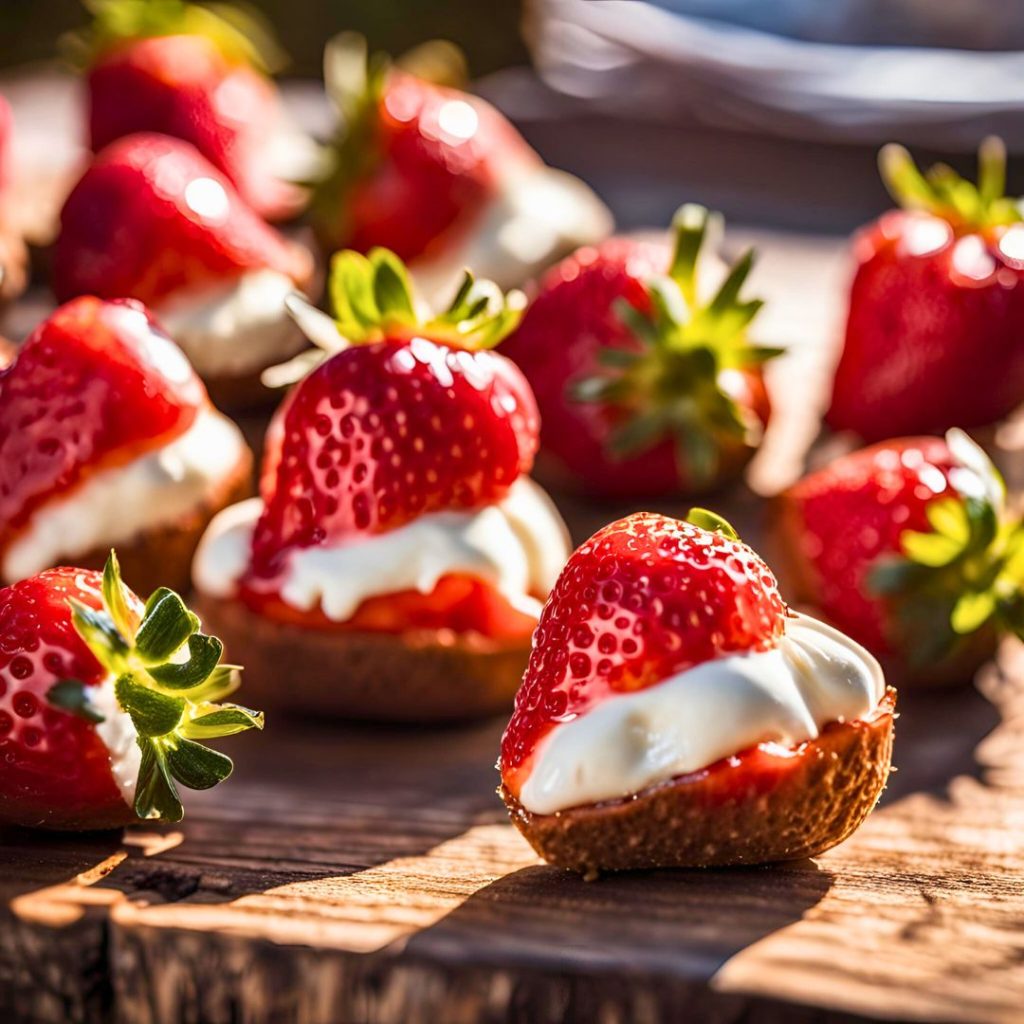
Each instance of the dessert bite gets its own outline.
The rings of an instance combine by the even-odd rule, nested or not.
[[[857,233],[852,244],[856,270],[851,289],[844,345],[835,375],[827,423],[835,430],[851,430],[866,441],[990,424],[1003,418],[1024,400],[1024,351],[1018,341],[1024,312],[1024,216],[1019,199],[1005,196],[1005,148],[1000,140],[990,137],[981,145],[977,186],[961,178],[946,165],[937,165],[922,176],[904,148],[890,144],[879,153],[882,177],[899,207]]]
[[[297,310],[314,340],[332,353],[293,389],[269,427],[258,498],[225,510],[212,521],[196,555],[192,578],[205,615],[231,650],[247,651],[249,689],[294,711],[410,721],[470,718],[495,713],[511,703],[542,603],[569,550],[565,528],[549,498],[528,478],[537,444],[538,421],[533,395],[515,365],[489,349],[515,320],[517,312],[489,282],[475,282],[469,273],[448,310],[428,320],[416,313],[404,266],[388,251],[372,250],[368,259],[351,251],[335,256],[331,280],[337,323],[309,307]]]
[[[576,247],[598,241],[612,230],[611,215],[583,181],[547,166],[500,112],[479,97],[421,77],[451,57],[451,47],[438,43],[443,59],[425,59],[422,47],[413,63],[393,65],[380,53],[368,59],[365,40],[349,32],[332,41],[325,54],[325,80],[342,122],[328,158],[328,172],[315,188],[309,216],[328,252],[348,247],[363,252],[377,246],[389,248],[407,263],[420,292],[434,303],[455,289],[465,266],[505,288],[517,286]]]
[[[308,176],[315,164],[316,146],[287,118],[280,95],[269,74],[285,61],[268,25],[251,8],[224,4],[205,6],[173,0],[87,0],[94,17],[91,26],[71,38],[73,54],[85,74],[90,142],[94,153],[126,135],[150,131],[178,138],[193,145],[232,183],[247,204],[268,220],[278,220],[299,213],[305,194],[294,182]]]
[[[831,627],[786,609],[768,566],[717,515],[694,509],[686,522],[650,513],[637,513],[602,528],[570,557],[540,617],[529,663],[500,751],[501,793],[516,827],[546,861],[594,877],[599,871],[752,864],[816,856],[850,836],[873,807],[889,775],[895,691],[886,688],[879,665],[867,651]]]
[[[699,205],[682,206],[674,220],[670,244],[624,237],[579,250],[547,273],[516,331],[502,344],[502,352],[519,365],[535,391],[542,418],[541,476],[559,485],[599,497],[625,497],[704,492],[738,476],[759,446],[771,411],[762,367],[781,350],[751,344],[747,330],[763,302],[739,297],[754,258],[749,250],[728,270],[716,291],[709,291],[700,255],[720,219]]]
[[[100,568],[111,547],[117,545],[130,579],[145,592],[156,587],[158,579],[183,591],[188,585],[190,559],[203,529],[215,512],[250,493],[251,455],[237,427],[213,408],[202,385],[178,347],[160,330],[142,305],[134,300],[105,301],[85,296],[60,307],[31,334],[10,366],[0,373],[0,577],[8,584],[63,563]]]
[[[84,294],[108,298],[135,298],[145,303],[184,351],[220,407],[235,408],[269,398],[259,381],[263,370],[297,353],[307,343],[285,311],[284,297],[309,286],[314,269],[311,254],[270,227],[246,205],[229,182],[191,144],[159,134],[135,134],[115,142],[99,154],[66,200],[53,256],[53,287],[59,302]]]
[[[969,682],[977,669],[994,654],[999,637],[1009,632],[1024,636],[1024,562],[1021,555],[1024,532],[1020,517],[1007,509],[1005,484],[985,453],[963,431],[952,430],[944,438],[919,437],[891,440],[841,457],[792,485],[776,499],[775,535],[791,574],[790,586],[797,600],[818,608],[827,619],[872,650],[901,684],[934,685]]]
[[[216,638],[199,632],[200,623],[173,591],[160,587],[144,605],[122,581],[113,551],[102,573],[69,567],[52,569],[0,590],[0,825],[80,831],[114,828],[142,821],[176,822],[184,816],[178,788],[207,789],[226,779],[233,769],[230,758],[205,746],[205,741],[264,726],[262,714],[234,704],[220,702],[240,684],[237,666],[219,664],[223,647]]]

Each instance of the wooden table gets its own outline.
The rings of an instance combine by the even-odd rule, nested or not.
[[[1024,653],[1010,644],[972,688],[902,697],[894,775],[878,810],[851,840],[817,860],[753,870],[649,873],[584,881],[542,865],[509,825],[494,792],[501,721],[442,731],[270,721],[267,732],[231,743],[237,775],[218,790],[191,795],[183,825],[77,838],[0,832],[0,1022],[309,1022],[315,1024],[450,1024],[500,1022],[810,1021],[863,1020],[1007,1022],[1024,1018]],[[772,491],[800,470],[814,437],[846,270],[836,241],[736,231],[732,245],[754,238],[764,251],[756,285],[771,297],[763,332],[794,347],[771,375],[779,413],[749,483],[714,501],[757,545],[763,504],[754,493]],[[562,502],[579,538],[625,509]],[[1020,433],[1008,428],[997,439],[1012,448]]]

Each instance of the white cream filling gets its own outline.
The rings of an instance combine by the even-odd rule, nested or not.
[[[768,651],[724,656],[680,673],[646,689],[612,696],[575,719],[558,724],[541,742],[518,799],[529,812],[546,814],[635,794],[649,786],[700,769],[766,741],[791,746],[816,738],[825,724],[862,718],[876,707],[886,691],[881,668],[871,654],[836,629],[803,615],[787,620],[785,635],[776,647]]]
[[[288,358],[307,346],[307,341],[285,311],[285,298],[296,290],[295,283],[287,276],[271,269],[259,269],[199,291],[191,291],[174,295],[153,310],[156,318],[167,332],[181,347],[198,373],[204,377],[243,376]]]
[[[521,611],[538,616],[542,605],[533,594],[547,595],[571,551],[566,528],[548,495],[528,478],[519,478],[504,501],[473,512],[446,512],[424,515],[399,528],[350,543],[301,549],[291,553],[280,593],[284,601],[301,612],[320,608],[330,620],[347,621],[366,599],[407,590],[430,593],[442,576],[458,572],[487,581]],[[208,527],[193,562],[193,580],[197,589],[213,597],[231,598],[249,563],[252,534],[262,509],[261,499],[252,499],[222,511]]]
[[[104,716],[104,720],[96,724],[95,730],[109,752],[111,773],[125,801],[130,807],[134,807],[136,789],[141,763],[141,750],[137,741],[137,732],[129,714],[122,709],[116,698],[113,677],[109,677],[101,683],[88,689],[89,701],[98,712]]]
[[[510,171],[478,221],[441,253],[413,261],[410,268],[419,293],[432,306],[449,301],[467,266],[479,278],[491,279],[504,289],[521,286],[539,272],[580,246],[597,243],[611,232],[613,224],[609,211],[585,183],[565,172],[547,167],[531,166]]]
[[[88,552],[129,542],[147,529],[175,522],[193,510],[235,469],[246,446],[240,431],[230,420],[209,407],[201,412],[186,432],[163,447],[143,455],[128,464],[97,472],[69,494],[57,496],[37,509],[22,532],[3,555],[2,574],[6,580],[23,579],[58,564],[69,562]]]

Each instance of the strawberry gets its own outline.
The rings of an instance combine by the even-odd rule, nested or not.
[[[549,598],[534,634],[532,653],[502,745],[500,767],[505,785],[516,794],[540,740],[557,724],[582,715],[612,694],[647,688],[676,673],[728,653],[767,650],[775,645],[784,632],[786,610],[770,570],[755,552],[739,541],[729,524],[702,510],[694,510],[688,523],[652,513],[637,513],[604,527],[572,554]]]
[[[518,364],[535,390],[543,421],[542,448],[552,463],[552,472],[574,487],[598,496],[630,496],[706,490],[737,474],[755,451],[770,413],[761,366],[780,350],[751,346],[746,329],[762,305],[759,300],[740,301],[739,292],[752,266],[753,252],[747,252],[733,267],[712,300],[702,303],[697,290],[697,260],[713,217],[704,208],[688,204],[674,218],[674,249],[626,238],[614,238],[598,247],[581,249],[548,272],[516,332],[505,343],[501,350]]]
[[[184,433],[208,402],[205,390],[179,349],[164,335],[141,304],[131,299],[108,302],[85,296],[62,306],[40,324],[21,348],[14,362],[0,374],[0,554],[5,550],[40,505],[54,496],[72,490],[95,472],[126,463]]]
[[[134,297],[154,307],[171,295],[235,278],[248,270],[270,268],[303,283],[311,273],[310,255],[267,225],[244,203],[230,183],[190,144],[163,135],[137,134],[118,140],[99,154],[68,197],[61,215],[61,229],[53,255],[53,288],[60,301],[85,293],[107,298]]]
[[[206,789],[230,775],[231,759],[196,742],[263,726],[262,715],[236,705],[214,703],[237,687],[237,668],[219,664],[222,648],[218,640],[198,632],[199,622],[173,592],[161,588],[144,605],[122,582],[113,552],[103,574],[70,568],[52,569],[0,591],[0,825],[86,830],[115,827],[146,819],[177,821],[183,816],[177,786]]]
[[[502,500],[517,477],[531,469],[539,428],[533,395],[519,371],[504,357],[488,350],[514,324],[519,312],[486,282],[475,282],[469,272],[450,310],[426,322],[416,315],[405,266],[389,251],[372,250],[368,258],[349,251],[333,257],[330,287],[338,320],[334,322],[306,306],[299,319],[319,318],[310,329],[314,341],[333,352],[293,390],[269,430],[261,486],[265,507],[254,534],[251,567],[243,588],[257,604],[275,591],[276,581],[290,551],[391,530],[425,513],[473,509]]]
[[[97,152],[119,138],[139,132],[158,132],[191,143],[232,182],[247,203],[261,215],[274,220],[298,211],[301,191],[273,174],[267,155],[268,135],[283,117],[280,97],[267,72],[281,57],[266,26],[249,12],[221,5],[219,11],[176,0],[86,0],[95,17],[92,27],[77,38],[87,75],[88,113],[92,149]]]
[[[343,127],[333,146],[330,170],[315,189],[310,213],[324,246],[330,250],[348,247],[365,253],[374,247],[387,247],[407,262],[444,247],[449,238],[468,227],[497,190],[500,175],[517,165],[540,166],[539,158],[511,125],[493,106],[460,90],[434,84],[415,74],[393,66],[380,54],[367,61],[365,40],[347,33],[331,44],[324,59],[328,90],[339,108]]]
[[[991,655],[998,631],[1024,631],[1024,604],[1019,593],[1024,564],[1024,528],[1006,513],[1004,484],[985,454],[961,431],[950,431],[946,438],[919,437],[887,441],[840,458],[791,486],[779,499],[778,533],[789,557],[799,598],[818,607],[831,622],[871,649],[909,679],[956,681]]]
[[[1005,416],[1024,399],[1024,355],[1018,343],[1019,325],[1024,314],[1024,225],[1018,201],[1004,197],[1005,151],[998,139],[989,139],[981,146],[977,187],[962,179],[946,166],[937,166],[922,177],[904,148],[887,145],[880,154],[882,176],[901,209],[888,212],[854,238],[857,268],[852,286],[844,347],[836,372],[827,423],[836,430],[852,430],[866,440],[989,424]]]

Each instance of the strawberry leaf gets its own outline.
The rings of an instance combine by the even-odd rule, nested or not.
[[[121,579],[120,568],[115,551],[111,550],[104,569],[102,580],[102,594],[104,607],[108,610],[116,628],[122,637],[134,637],[141,618],[135,608],[133,597]]]
[[[200,624],[198,618],[188,610],[179,596],[166,588],[159,588],[148,600],[143,618],[135,637],[135,650],[146,665],[160,665],[177,652],[182,646],[198,629]]]
[[[149,667],[149,674],[163,687],[174,690],[191,690],[205,681],[215,669],[223,653],[223,645],[218,638],[195,632],[187,641],[189,656],[185,662],[170,661]]]
[[[63,679],[53,684],[47,692],[47,699],[50,704],[92,723],[97,724],[105,721],[105,717],[91,702],[87,685],[76,679]]]
[[[233,735],[251,729],[262,730],[264,725],[264,714],[237,705],[209,706],[210,710],[205,710],[202,705],[196,709],[195,716],[183,724],[179,734],[190,739],[210,739]]]
[[[69,598],[68,602],[72,613],[72,620],[76,630],[103,666],[112,672],[120,672],[125,665],[129,650],[129,644],[118,630],[111,616],[104,612],[91,608],[75,598]]]
[[[203,790],[211,788],[231,775],[233,764],[231,759],[220,753],[187,739],[180,739],[177,744],[167,750],[166,759],[169,772],[180,783],[190,789]]]
[[[699,507],[692,507],[687,514],[686,521],[709,532],[718,533],[727,538],[736,541],[740,539],[737,532],[727,520],[712,511]]]
[[[173,823],[181,820],[184,812],[174,781],[169,772],[162,749],[152,740],[139,739],[139,743],[142,753],[139,776],[137,781],[134,808],[136,815],[142,820],[160,820],[164,822]]]
[[[970,634],[977,630],[995,614],[997,605],[996,596],[992,590],[984,591],[968,591],[962,594],[954,607],[951,617],[951,623],[955,632],[962,635]]]

